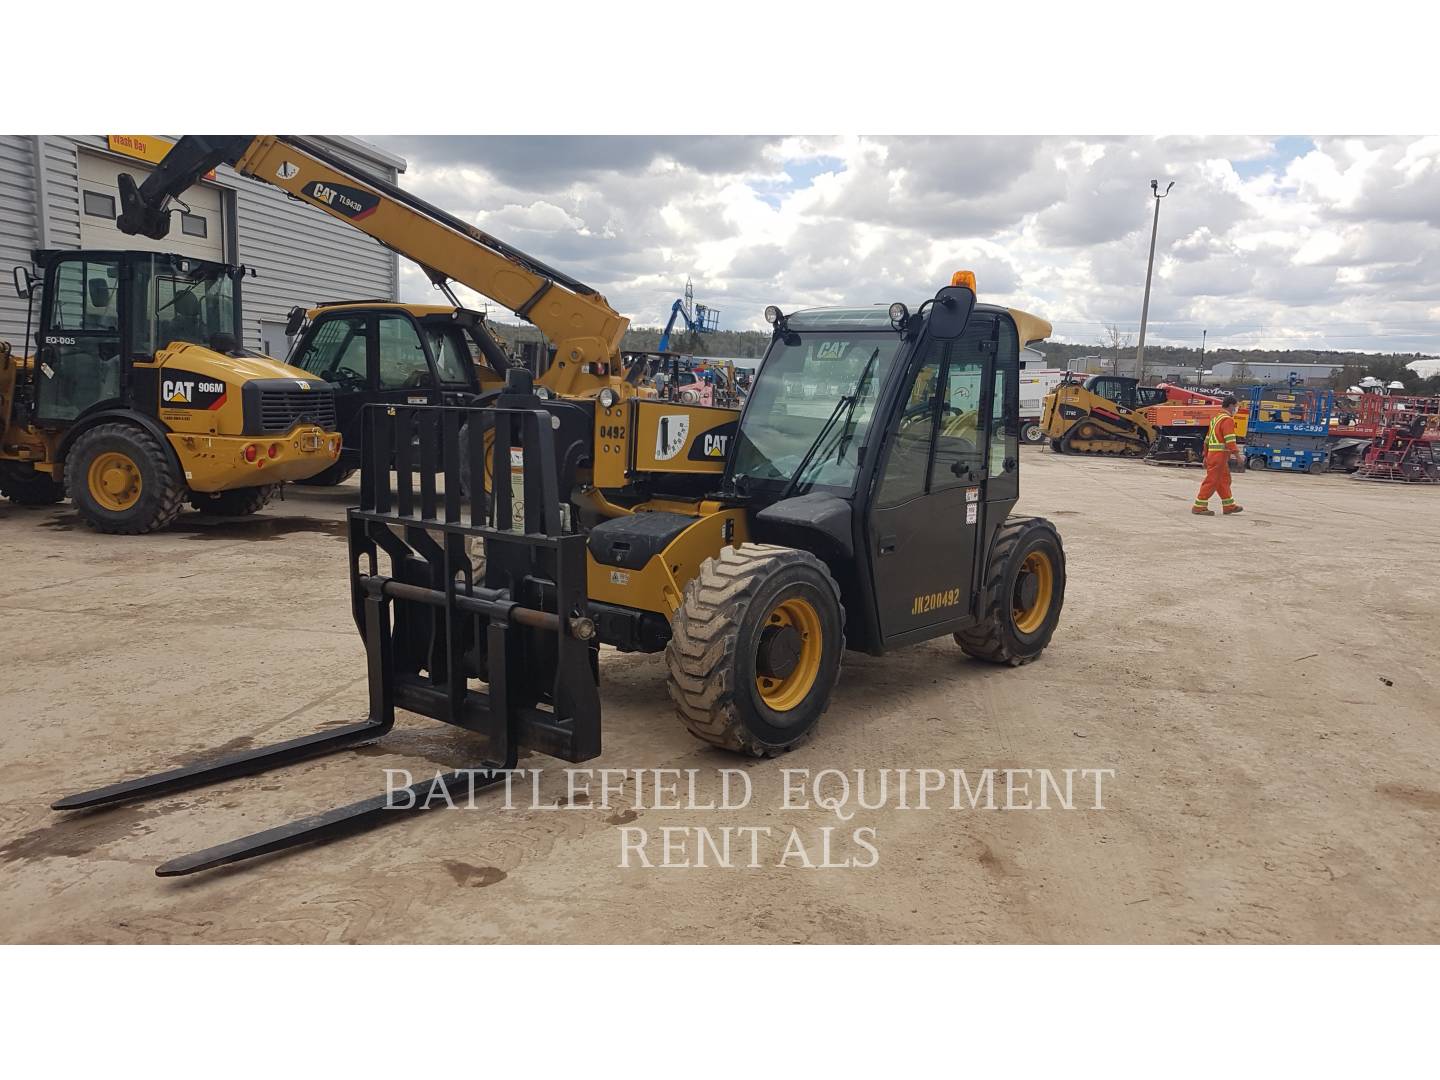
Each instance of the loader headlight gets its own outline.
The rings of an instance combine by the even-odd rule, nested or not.
[[[534,388],[534,392],[537,397],[543,400],[549,400],[551,397],[551,393],[546,387],[538,386]]]
[[[897,329],[902,329],[908,319],[909,314],[907,306],[902,302],[896,302],[889,306],[888,313],[893,327]]]
[[[614,389],[610,388],[606,388],[601,390],[598,396],[599,403],[606,409],[613,407],[618,401],[618,395]]]
[[[769,305],[764,310],[764,317],[766,322],[772,326],[779,322],[782,316],[780,308],[774,305]]]

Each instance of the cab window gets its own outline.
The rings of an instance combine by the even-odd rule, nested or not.
[[[62,262],[56,270],[54,306],[51,325],[53,329],[79,332],[113,331],[118,329],[118,265],[113,260],[99,261],[76,259]]]
[[[428,331],[432,351],[435,357],[441,381],[448,384],[470,384],[468,369],[473,363],[471,355],[460,330],[454,327],[441,327]]]
[[[391,389],[423,387],[430,383],[430,371],[424,346],[413,322],[407,317],[392,315],[381,315],[378,321],[378,339],[379,381],[382,388]]]
[[[343,386],[365,385],[367,381],[366,368],[366,320],[362,318],[334,318],[322,322],[316,329],[300,355],[293,360],[294,365],[324,380]]]

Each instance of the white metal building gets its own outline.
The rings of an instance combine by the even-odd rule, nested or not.
[[[117,176],[128,171],[140,182],[171,145],[162,137],[125,135],[40,136],[0,135],[0,332],[0,337],[22,351],[27,307],[9,284],[11,267],[30,264],[30,252],[36,248],[165,250],[207,259],[243,264],[257,272],[244,280],[245,347],[284,357],[287,346],[283,331],[288,311],[294,306],[339,299],[395,299],[398,294],[398,257],[369,237],[263,183],[240,176],[224,165],[181,197],[189,209],[174,215],[170,236],[160,242],[121,233],[114,222],[119,209]],[[405,170],[405,160],[352,137],[310,136],[337,154],[392,182]]]
[[[1345,369],[1342,364],[1269,362],[1263,361],[1227,361],[1213,364],[1211,382],[1226,382],[1284,383],[1292,373],[1302,383],[1313,385],[1324,384],[1335,374]]]

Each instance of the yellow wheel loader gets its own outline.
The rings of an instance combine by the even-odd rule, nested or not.
[[[1063,608],[1066,566],[1060,535],[1046,519],[1011,514],[1019,495],[1019,352],[1051,331],[1044,319],[976,301],[974,275],[962,271],[921,305],[765,311],[773,337],[742,411],[646,397],[635,391],[644,366],[618,367],[623,322],[593,291],[404,193],[398,193],[292,137],[184,137],[142,189],[122,183],[122,225],[164,237],[166,200],[221,160],[320,200],[345,198],[344,214],[438,272],[469,272],[471,287],[505,287],[553,328],[557,363],[536,381],[524,368],[506,367],[504,388],[465,405],[372,404],[363,411],[359,505],[348,512],[350,602],[368,659],[370,706],[366,719],[269,746],[64,798],[54,808],[72,810],[159,796],[373,741],[392,729],[397,707],[460,727],[475,736],[469,766],[396,791],[170,861],[157,874],[186,874],[397,820],[406,812],[465,803],[480,789],[504,783],[524,751],[581,763],[601,753],[599,646],[664,655],[678,719],[701,741],[754,757],[784,752],[812,736],[832,696],[846,649],[875,655],[947,635],[965,656],[1010,667],[1035,661],[1050,642]]]
[[[340,453],[332,387],[307,373],[240,349],[242,268],[167,254],[132,251],[36,251],[33,258],[43,277],[35,279],[26,267],[15,268],[16,289],[41,309],[33,356],[20,359],[0,343],[0,492],[19,505],[53,505],[68,495],[80,516],[98,532],[139,534],[167,527],[187,502],[203,511],[225,515],[252,514],[263,507],[282,482],[303,479],[333,465]]]

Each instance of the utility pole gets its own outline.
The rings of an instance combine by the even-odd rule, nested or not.
[[[1158,219],[1160,200],[1167,196],[1175,183],[1171,181],[1162,194],[1158,189],[1158,181],[1152,179],[1151,186],[1155,204],[1151,238],[1137,353],[1137,379],[1144,380],[1144,351],[1154,257],[1158,227]]]
[[[1204,358],[1206,338],[1209,330],[1202,330],[1202,347],[1200,351],[1200,360],[1197,373],[1198,379],[1198,385],[1203,386],[1204,366]]]

